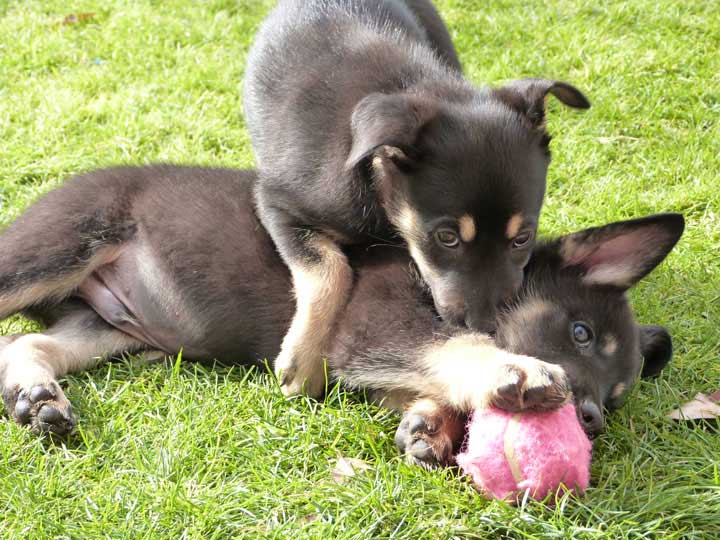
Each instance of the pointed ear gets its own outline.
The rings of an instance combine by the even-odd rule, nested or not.
[[[684,229],[684,220],[681,214],[658,214],[644,218],[613,223],[602,227],[592,228],[560,238],[560,252],[564,267],[572,267],[580,270],[583,283],[588,285],[609,286],[624,290],[630,288],[662,262],[680,238]]]
[[[494,90],[494,95],[513,109],[526,116],[534,127],[542,127],[545,116],[545,99],[548,94],[552,94],[565,105],[579,109],[586,109],[590,108],[590,102],[578,89],[571,85],[563,82],[547,79],[527,78],[514,81],[505,86]]]
[[[672,339],[669,333],[664,327],[658,326],[640,326],[640,348],[644,361],[641,373],[641,377],[646,378],[657,376],[672,358],[673,352]]]
[[[424,126],[435,116],[437,109],[434,103],[425,98],[400,94],[387,94],[375,93],[367,96],[356,105],[351,118],[352,146],[346,165],[346,169],[352,169],[383,147],[383,156],[396,162],[409,160],[420,133]]]

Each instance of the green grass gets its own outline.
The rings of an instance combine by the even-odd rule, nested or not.
[[[469,77],[478,83],[503,81],[522,76],[546,76],[572,81],[590,96],[594,108],[582,115],[550,104],[549,125],[554,155],[542,228],[551,233],[659,211],[683,211],[688,221],[687,233],[668,261],[631,295],[641,322],[667,324],[676,339],[676,359],[659,380],[641,383],[595,445],[592,487],[583,499],[568,498],[553,508],[534,503],[519,509],[480,499],[466,482],[449,472],[430,472],[406,466],[397,458],[392,439],[398,417],[339,391],[324,403],[283,399],[269,377],[242,370],[212,370],[181,362],[153,366],[121,361],[67,378],[67,392],[81,418],[80,433],[65,446],[52,446],[4,419],[0,425],[0,539],[73,538],[193,539],[258,538],[538,538],[720,538],[720,441],[717,434],[664,420],[664,414],[696,393],[720,387],[720,181],[720,8],[715,1],[444,0],[438,3],[451,28]],[[168,161],[244,167],[253,163],[241,113],[240,88],[246,53],[255,29],[273,2],[264,0],[78,1],[0,0],[0,223],[7,224],[39,196],[76,172],[110,164]],[[364,459],[372,468],[340,486],[331,480],[332,461],[338,454]],[[68,26],[57,25],[68,13],[95,12],[93,19]],[[16,318],[0,326],[1,332],[17,331],[27,324]]]

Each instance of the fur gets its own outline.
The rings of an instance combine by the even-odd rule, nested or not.
[[[318,364],[351,288],[351,279],[326,270],[338,262],[315,247],[320,237],[342,245],[368,245],[375,242],[406,243],[443,319],[487,332],[494,324],[496,305],[518,289],[533,242],[518,243],[506,237],[506,231],[534,235],[545,190],[549,137],[544,128],[544,100],[549,92],[571,107],[588,108],[590,103],[576,88],[564,83],[539,79],[520,80],[499,89],[477,89],[462,76],[457,56],[440,17],[428,0],[284,0],[273,10],[261,28],[248,58],[244,91],[245,115],[260,173],[255,192],[259,216],[293,275],[304,276],[309,272],[332,275],[331,293],[315,289],[308,297],[299,295],[291,333],[286,337],[277,365],[285,371],[283,388],[288,393],[298,392],[304,374],[309,394],[321,386],[322,371]]]
[[[0,235],[0,283],[6,284],[0,310],[6,317],[18,311],[48,324],[46,333],[0,338],[0,387],[11,417],[40,431],[68,432],[75,421],[55,379],[70,371],[88,368],[107,356],[142,351],[183,352],[184,358],[232,363],[261,363],[277,354],[294,312],[291,275],[255,214],[252,199],[253,171],[165,166],[108,168],[75,177],[37,202]],[[355,248],[347,251],[355,272],[354,285],[334,331],[327,357],[331,378],[401,408],[419,398],[455,416],[492,404],[510,410],[556,408],[573,396],[586,429],[593,434],[602,428],[602,408],[619,405],[640,373],[657,374],[671,357],[671,339],[665,328],[637,326],[624,293],[628,280],[637,281],[659,263],[679,238],[684,225],[680,215],[668,214],[614,224],[569,235],[535,247],[520,294],[502,310],[496,339],[441,321],[406,251],[394,247]],[[598,264],[636,269],[619,282],[594,285],[583,278]],[[82,282],[64,280],[65,286],[46,295],[29,295],[26,291],[51,291],[45,285],[69,274],[86,276]],[[573,325],[580,320],[593,335],[589,343],[574,342]],[[583,247],[584,258],[567,254],[569,245]],[[655,245],[638,250],[633,243],[649,240]],[[612,336],[616,347],[608,351],[606,336]],[[419,430],[407,435],[417,444]],[[602,251],[606,244],[625,248]],[[107,252],[114,255],[106,259],[95,254]]]

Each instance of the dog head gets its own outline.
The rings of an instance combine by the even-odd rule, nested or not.
[[[527,267],[524,285],[516,299],[500,316],[496,341],[502,348],[562,365],[570,379],[579,418],[588,434],[593,436],[601,431],[604,425],[603,410],[619,408],[638,376],[648,377],[658,374],[672,357],[672,340],[666,329],[658,326],[643,326],[636,323],[626,297],[625,292],[651,271],[665,258],[682,235],[685,220],[678,214],[660,214],[640,219],[618,222],[568,235],[551,242],[537,246]]]
[[[549,137],[544,128],[544,100],[550,93],[565,104],[577,108],[589,108],[587,99],[574,87],[556,81],[525,79],[502,88],[481,92],[461,85],[416,93],[370,94],[357,105],[352,116],[352,146],[346,166],[370,175],[389,219],[407,243],[410,253],[431,290],[436,307],[444,320],[484,331],[493,330],[496,305],[516,292],[522,282],[523,271],[532,250],[538,219],[544,196],[549,154]]]

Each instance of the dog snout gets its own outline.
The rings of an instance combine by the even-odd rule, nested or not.
[[[494,334],[496,330],[496,322],[494,317],[479,316],[469,311],[465,318],[465,325],[469,328],[487,334]]]
[[[590,439],[592,439],[604,431],[604,418],[601,410],[595,402],[583,401],[577,408],[578,417],[583,428]]]
[[[496,330],[496,309],[494,301],[482,301],[475,304],[468,303],[464,321],[467,327],[473,330],[485,333],[494,333]]]
[[[436,308],[441,318],[448,323],[458,326],[462,326],[465,321],[465,311],[463,303],[442,303],[436,302]]]

